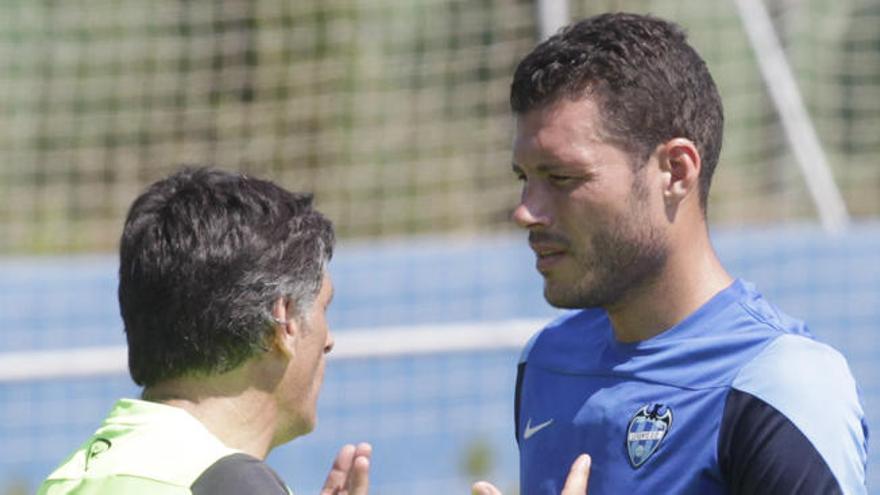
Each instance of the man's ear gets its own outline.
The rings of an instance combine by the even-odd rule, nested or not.
[[[677,205],[690,195],[695,198],[699,198],[699,176],[701,168],[701,159],[698,150],[693,142],[684,138],[675,138],[661,145],[660,166],[665,178],[663,196],[668,205]]]
[[[275,302],[272,309],[273,322],[275,331],[274,334],[273,342],[280,352],[290,357],[294,355],[296,340],[298,336],[299,328],[296,320],[293,316],[284,297],[279,297]]]

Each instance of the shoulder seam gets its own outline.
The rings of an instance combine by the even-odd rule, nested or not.
[[[751,307],[741,300],[736,302],[743,308],[744,312],[745,311],[759,322],[769,327],[782,333],[786,333],[784,328],[772,322],[767,320],[764,316],[758,313]]]
[[[840,355],[839,351],[833,347],[823,342],[818,341],[805,335],[793,333],[789,333],[782,330],[779,334],[769,339],[762,345],[761,350],[740,366],[730,384],[730,388],[741,391],[748,392],[738,388],[734,385],[745,369],[746,369],[759,358],[763,356],[768,347],[783,337],[791,337],[805,340],[809,343],[825,349],[831,351],[832,355]],[[774,328],[778,328],[763,320],[761,321]]]
[[[767,348],[784,334],[779,334],[763,343],[760,350],[747,361],[740,365],[727,387],[732,390],[740,390],[734,385],[745,370],[760,357],[763,355]]]
[[[769,321],[760,314],[755,311],[741,300],[736,303],[746,312],[759,323],[765,325],[778,332],[778,334],[766,340],[762,345],[760,350],[750,359],[741,365],[728,386],[730,389],[739,390],[733,385],[737,380],[745,369],[766,351],[767,347],[773,343],[779,338],[784,335],[789,335],[807,338],[802,335],[795,334],[786,332],[785,329],[774,323]]]

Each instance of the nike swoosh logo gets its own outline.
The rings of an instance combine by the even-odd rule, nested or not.
[[[533,427],[531,424],[531,418],[529,418],[523,435],[523,439],[527,440],[541,430],[551,425],[554,420],[552,419],[536,425]]]

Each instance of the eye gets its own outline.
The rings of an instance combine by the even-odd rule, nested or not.
[[[553,174],[549,174],[547,177],[549,181],[555,184],[559,185],[563,185],[568,184],[575,180],[575,177]]]
[[[517,180],[521,182],[525,182],[526,181],[526,177],[524,173],[522,171],[518,170],[514,170],[514,174]]]

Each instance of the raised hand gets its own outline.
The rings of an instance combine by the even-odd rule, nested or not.
[[[371,444],[365,443],[356,445],[345,445],[339,451],[319,495],[367,495],[369,490],[369,473],[372,450]]]

